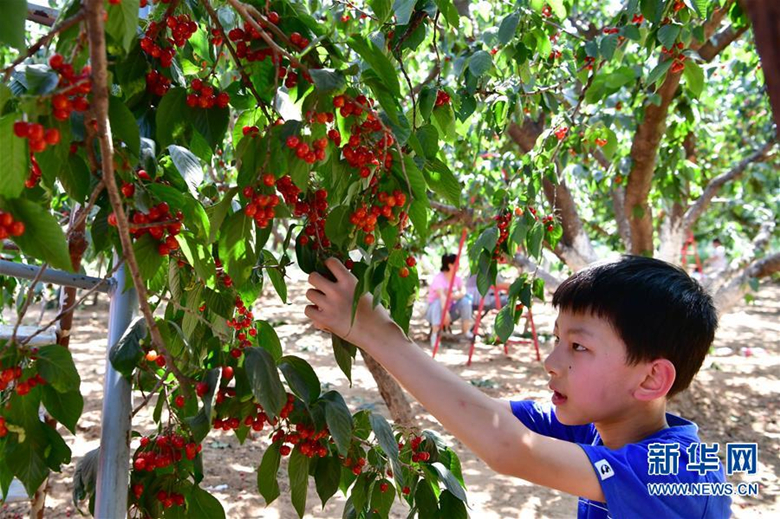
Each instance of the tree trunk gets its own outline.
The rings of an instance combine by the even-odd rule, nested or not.
[[[387,406],[393,420],[395,424],[407,427],[413,426],[413,417],[411,406],[408,401],[403,390],[396,380],[372,357],[362,350],[359,350],[364,360],[376,383],[381,395]]]
[[[718,289],[713,298],[719,314],[722,315],[729,312],[734,306],[740,302],[749,289],[749,282],[753,279],[760,279],[780,271],[780,253],[777,252],[764,258],[751,263],[741,274],[733,278]]]
[[[743,4],[746,8],[752,23],[757,49],[760,57],[769,96],[779,137],[780,137],[780,4],[775,0],[743,0]]]
[[[679,202],[675,202],[671,210],[662,220],[659,231],[659,247],[655,255],[657,258],[676,265],[681,264],[681,250],[685,242],[687,231],[684,226],[684,221],[685,207]]]

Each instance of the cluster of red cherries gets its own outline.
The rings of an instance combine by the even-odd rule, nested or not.
[[[183,14],[176,16],[171,15],[159,22],[155,21],[151,21],[140,43],[141,49],[148,55],[159,60],[162,67],[166,68],[170,67],[176,54],[176,47],[182,47],[192,36],[197,30],[197,23],[192,20],[188,14]],[[163,36],[162,46],[156,42],[161,33]],[[165,38],[165,30],[170,29],[170,36]]]
[[[319,189],[307,200],[298,200],[293,207],[293,213],[295,217],[301,217],[306,216],[307,220],[303,232],[297,239],[301,246],[308,245],[313,248],[318,244],[323,248],[329,247],[332,244],[325,234],[325,227],[328,205],[327,199],[328,193],[325,189]]]
[[[166,256],[180,247],[175,236],[181,232],[183,215],[181,211],[177,211],[173,215],[167,202],[161,202],[150,209],[148,213],[137,211],[130,216],[130,221],[134,226],[130,228],[130,234],[137,239],[148,233],[158,244],[157,251],[162,256]],[[112,212],[107,219],[110,226],[117,226],[116,215]],[[132,196],[131,189],[127,188],[128,184],[122,186],[122,191],[125,196]]]
[[[194,108],[210,109],[216,106],[220,108],[226,108],[230,101],[230,95],[226,92],[221,92],[217,93],[213,87],[203,83],[202,79],[194,79],[191,84],[192,92],[186,96],[186,103],[189,107]]]
[[[248,201],[243,210],[245,215],[253,219],[259,228],[266,228],[275,215],[275,207],[279,204],[280,200],[279,196],[275,194],[268,195],[256,190],[250,186],[246,186],[243,191],[244,196]],[[273,174],[268,173],[263,176],[263,183],[267,186],[273,186],[276,180]]]
[[[25,230],[25,224],[21,221],[15,220],[12,214],[4,211],[0,210],[0,240],[4,240],[10,236],[14,237],[18,237],[24,234]]]
[[[131,478],[137,480],[143,477],[143,473],[154,473],[158,469],[167,473],[169,467],[174,467],[185,458],[190,461],[194,460],[197,455],[202,449],[202,445],[186,439],[182,434],[172,433],[160,435],[141,437],[140,446],[136,451],[133,460],[133,471]],[[155,496],[165,509],[175,506],[183,506],[185,500],[183,495],[175,492],[168,492],[160,489]],[[130,487],[136,500],[140,500],[146,489],[144,483],[136,482]]]
[[[678,73],[684,70],[685,66],[684,63],[686,56],[680,52],[684,49],[684,45],[682,42],[678,42],[669,49],[665,48],[667,47],[662,47],[662,54],[669,56],[669,58],[674,60],[670,70],[673,73]]]
[[[450,104],[451,98],[447,92],[443,90],[438,90],[435,102],[435,106],[437,107]]]
[[[0,371],[0,391],[3,391],[10,387],[20,396],[25,396],[36,386],[46,384],[46,380],[38,373],[30,376],[25,380],[21,380],[24,374],[21,366],[16,365],[8,367]],[[0,416],[0,438],[5,437],[8,433],[7,423],[5,417]],[[10,407],[10,402],[4,405],[5,410]]]
[[[239,358],[243,353],[243,348],[251,347],[252,343],[246,336],[255,337],[257,334],[257,330],[253,325],[253,314],[251,309],[247,308],[239,295],[235,300],[235,308],[238,313],[237,317],[228,320],[227,326],[237,331],[236,338],[239,342],[239,347],[230,349],[230,355],[234,358]],[[228,374],[232,375],[232,370],[226,374],[223,369],[223,376]]]
[[[49,64],[59,75],[58,89],[64,90],[52,96],[53,117],[61,122],[68,119],[72,111],[83,112],[88,111],[89,103],[86,97],[91,91],[92,86],[91,77],[91,69],[89,65],[83,67],[80,73],[76,74],[72,64],[66,63],[62,54],[54,54],[49,59]]]

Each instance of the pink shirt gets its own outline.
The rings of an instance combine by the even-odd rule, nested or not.
[[[449,287],[449,280],[447,277],[446,272],[439,272],[433,279],[429,285],[428,300],[428,304],[435,302],[439,297],[438,290],[442,290],[445,295]],[[454,278],[453,288],[453,292],[457,290],[462,290],[463,282],[461,278],[456,274]]]

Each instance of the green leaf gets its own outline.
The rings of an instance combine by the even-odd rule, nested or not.
[[[125,143],[132,154],[137,157],[140,155],[140,137],[139,128],[135,118],[124,101],[116,97],[112,96],[109,101],[109,117],[113,136]]]
[[[346,455],[352,438],[353,423],[351,414],[341,394],[335,391],[330,391],[321,396],[321,400],[325,409],[325,415],[328,428],[341,455]]]
[[[277,363],[281,358],[283,353],[281,343],[275,329],[268,321],[259,320],[255,322],[258,332],[257,337],[257,341],[273,358]]]
[[[189,494],[186,499],[187,503],[187,512],[186,517],[189,519],[225,519],[225,512],[219,500],[209,493],[198,486],[193,486]]]
[[[458,180],[452,172],[442,161],[436,159],[428,163],[429,168],[424,170],[426,180],[429,187],[435,192],[457,207],[460,207],[463,188]]]
[[[270,505],[280,494],[277,478],[281,457],[280,450],[281,442],[275,442],[270,445],[264,454],[260,465],[257,471],[257,484],[259,493],[262,495],[267,505]]]
[[[7,198],[16,198],[22,193],[25,187],[25,182],[30,173],[29,154],[27,147],[27,139],[17,138],[13,132],[14,122],[21,119],[19,114],[11,113],[0,119],[0,170],[3,178],[0,184],[0,196]],[[26,16],[26,2],[24,7]],[[7,18],[0,15],[0,19]]]
[[[388,57],[371,41],[356,35],[350,38],[347,43],[353,50],[359,54],[374,71],[381,80],[390,93],[397,98],[400,97],[400,87],[396,68],[391,63]],[[398,24],[403,25],[399,17]],[[411,0],[413,5],[415,0]]]
[[[465,503],[467,500],[465,492],[463,488],[449,469],[439,462],[435,462],[431,464],[438,474],[440,479],[445,485],[446,489],[450,492],[457,498]]]
[[[144,352],[140,345],[140,341],[146,336],[147,332],[145,318],[142,316],[138,316],[130,323],[120,339],[109,349],[109,359],[113,367],[124,376],[129,379],[138,364],[144,356]]]
[[[457,10],[453,4],[452,0],[435,0],[436,4],[444,18],[450,26],[455,29],[459,29],[459,14]]]
[[[171,158],[178,171],[187,184],[192,195],[198,197],[198,189],[202,182],[204,177],[203,168],[198,158],[191,152],[187,149],[183,147],[171,144],[168,148]]]
[[[286,394],[273,359],[267,351],[261,348],[253,347],[245,349],[245,366],[251,389],[256,399],[262,406],[267,415],[272,418],[278,415],[287,400]]]
[[[202,135],[214,150],[222,141],[229,125],[230,112],[229,108],[222,108],[216,107],[208,109],[203,109],[199,108],[191,109],[187,107],[193,127]]]
[[[8,45],[17,49],[21,52],[25,51],[25,23],[27,15],[27,4],[26,0],[7,0],[3,2],[3,14],[0,18],[0,41]]]
[[[705,85],[704,77],[704,73],[699,65],[692,60],[685,60],[684,68],[683,74],[688,88],[695,97],[700,97]]]
[[[611,34],[602,37],[600,47],[600,54],[607,60],[611,60],[613,57],[618,44],[618,34]]]
[[[34,441],[30,440],[22,443],[12,442],[7,442],[4,446],[4,463],[7,467],[23,484],[29,496],[34,495],[36,491],[47,477],[49,470],[44,455],[42,445]]]
[[[467,509],[465,503],[461,500],[457,498],[448,490],[444,490],[439,497],[440,501],[442,517],[446,517],[448,519],[468,519]]]
[[[42,385],[42,402],[49,414],[68,429],[71,433],[76,434],[76,424],[82,412],[84,402],[80,391],[76,390],[63,393],[59,392],[49,385]]]
[[[542,242],[544,234],[544,228],[540,223],[536,222],[529,232],[526,239],[529,255],[536,258],[540,258]]]
[[[565,6],[562,0],[547,0],[547,3],[551,8],[554,14],[560,19],[564,19],[567,15],[567,11]]]
[[[370,509],[376,514],[383,518],[387,518],[395,498],[396,490],[387,480],[383,479],[376,482],[373,487],[370,503]],[[387,488],[383,493],[381,490],[381,484],[383,483],[388,484]]]
[[[316,89],[324,94],[330,93],[342,90],[346,84],[345,78],[342,72],[332,69],[323,68],[321,69],[312,69],[309,71]]]
[[[309,463],[309,458],[301,453],[299,448],[295,448],[291,455],[288,467],[292,503],[299,516],[303,518],[305,511],[305,507],[307,498]]]
[[[369,0],[369,4],[372,10],[380,23],[384,23],[388,18],[391,12],[391,0]]]
[[[134,251],[142,278],[147,282],[153,278],[164,262],[164,257],[159,254],[158,250],[159,246],[159,242],[154,239],[149,234],[145,234],[133,243],[133,247]]]
[[[158,145],[161,147],[166,147],[174,142],[183,132],[185,127],[186,119],[183,114],[187,113],[188,108],[186,104],[186,90],[181,87],[171,88],[162,98],[157,108],[155,117]]]
[[[336,335],[332,333],[332,344],[334,352],[334,356],[338,365],[351,384],[351,372],[352,362],[356,354],[357,348],[352,344],[342,339]]]
[[[279,367],[292,391],[302,400],[309,404],[313,403],[320,397],[321,385],[319,379],[311,366],[304,360],[299,357],[289,355],[282,357],[279,361]]]
[[[675,44],[680,34],[681,29],[681,25],[671,24],[671,23],[662,26],[658,31],[657,36],[658,40],[662,45],[668,49],[671,49]]]
[[[216,205],[210,207],[208,211],[210,226],[210,230],[208,244],[212,243],[216,240],[217,234],[225,218],[230,211],[232,199],[238,191],[238,187],[235,187],[230,189]]]
[[[478,78],[487,72],[492,68],[493,64],[492,56],[487,51],[479,50],[472,55],[469,61],[469,69],[474,76]]]
[[[511,335],[514,329],[513,309],[508,305],[501,308],[501,309],[496,317],[495,326],[496,334],[501,342],[506,342]]]
[[[70,351],[62,346],[58,345],[41,346],[38,350],[36,363],[39,374],[55,389],[62,394],[71,391],[78,391],[80,384],[80,378],[73,361]]]
[[[428,124],[419,128],[416,133],[417,138],[421,145],[425,159],[434,159],[439,150],[438,133],[434,125]]]
[[[316,466],[314,475],[316,490],[324,507],[327,501],[335,494],[339,487],[341,472],[341,464],[337,458],[332,456],[319,459]]]
[[[117,4],[108,4],[107,12],[106,31],[117,44],[121,45],[126,53],[130,50],[133,40],[136,36],[140,0],[123,0]]]
[[[392,9],[396,16],[396,26],[402,26],[407,25],[409,22],[417,0],[395,0]]]
[[[514,38],[519,21],[519,12],[513,12],[504,18],[501,22],[498,32],[498,40],[500,44],[505,45]]]
[[[423,518],[435,518],[439,517],[439,510],[436,495],[435,495],[431,486],[427,481],[423,480],[417,485],[414,496],[415,504],[419,511],[419,517]]]
[[[253,245],[255,241],[255,225],[253,220],[245,215],[241,210],[228,217],[224,222],[220,230],[219,247],[219,254],[227,272],[233,280],[235,286],[242,286],[249,278],[257,260]]]
[[[655,84],[663,77],[670,68],[672,66],[673,60],[669,59],[661,62],[651,71],[646,80],[646,85],[651,86]]]

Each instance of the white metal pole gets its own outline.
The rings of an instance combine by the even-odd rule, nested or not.
[[[115,273],[115,289],[111,292],[109,322],[109,334],[104,381],[101,440],[97,476],[95,511],[94,517],[101,519],[124,519],[127,515],[127,504],[129,469],[129,450],[131,423],[132,395],[130,382],[114,369],[108,357],[108,353],[113,345],[119,340],[132,320],[135,309],[139,306],[135,288],[124,290],[126,273],[124,264]],[[114,261],[120,261],[119,257],[115,256]]]

